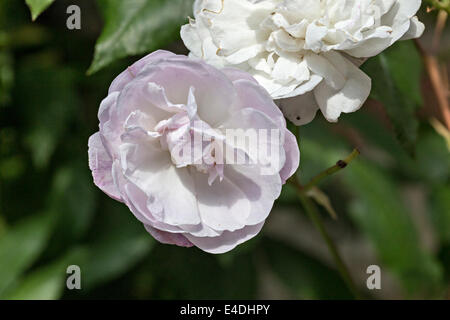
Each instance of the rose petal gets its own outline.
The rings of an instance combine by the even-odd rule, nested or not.
[[[89,150],[88,152],[89,156],[89,166],[91,170],[94,179],[94,183],[104,192],[112,198],[116,200],[121,201],[121,197],[114,183],[112,176],[112,159],[104,147],[100,137],[100,134],[97,132],[90,137],[88,142]]]

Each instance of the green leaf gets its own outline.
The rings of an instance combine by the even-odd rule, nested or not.
[[[154,244],[150,236],[145,231],[142,233],[135,234],[133,233],[124,233],[119,237],[110,236],[110,237],[92,245],[92,247],[88,249],[86,258],[79,264],[83,275],[82,282],[82,286],[88,290],[108,281],[115,279],[132,267],[150,252]]]
[[[53,224],[53,217],[48,214],[38,214],[30,217],[14,226],[5,233],[0,239],[0,297],[3,293],[13,283],[19,275],[32,265],[44,249],[51,232]]]
[[[413,45],[412,42],[399,42],[388,50],[369,60],[363,67],[364,69],[372,79],[372,97],[383,103],[396,133],[397,137],[402,145],[409,154],[414,154],[416,139],[417,141],[418,122],[415,113],[422,100],[420,93],[420,78],[422,70],[421,59]]]
[[[296,299],[352,299],[352,295],[347,289],[345,284],[336,272],[318,261],[296,250],[277,241],[264,239],[264,249],[266,253],[270,267],[291,292]]]
[[[0,159],[0,177],[6,181],[6,180],[11,179],[11,180],[16,178],[20,176],[24,173],[25,169],[25,161],[19,156],[15,156],[8,158],[4,159]]]
[[[99,0],[98,3],[104,16],[105,26],[103,31],[96,45],[94,59],[87,73],[92,74],[118,59],[133,55],[137,55],[149,52],[164,47],[179,38],[179,34],[180,26],[185,23],[189,14],[192,12],[192,0]]]
[[[254,258],[249,252],[241,252],[238,257],[229,264],[219,260],[216,256],[203,252],[197,248],[183,248],[171,245],[158,244],[140,270],[140,277],[137,290],[141,296],[150,297],[154,299],[255,299],[257,288],[257,273],[255,269]]]
[[[57,299],[62,296],[66,283],[67,276],[66,271],[68,266],[73,265],[79,265],[81,272],[81,287],[83,292],[87,292],[102,284],[115,279],[131,268],[146,255],[152,249],[154,242],[151,238],[145,231],[140,223],[124,223],[119,231],[119,226],[110,229],[108,234],[103,236],[85,246],[71,248],[68,254],[52,263],[42,267],[25,276],[10,290],[5,295],[5,299]],[[139,231],[137,228],[139,224]]]
[[[70,254],[59,259],[32,272],[24,277],[15,288],[6,294],[5,299],[10,300],[52,300],[59,299],[64,291],[67,276],[66,271],[72,258]],[[81,252],[74,252],[74,254],[78,254]]]
[[[3,217],[2,216],[1,214],[0,217],[0,239],[5,235],[7,230],[7,226],[5,221]]]
[[[49,7],[55,0],[26,0],[27,5],[30,9],[32,17],[32,20],[35,21],[39,15]]]
[[[48,210],[53,212],[56,218],[55,224],[56,224],[47,253],[52,254],[58,253],[66,248],[73,245],[83,237],[87,232],[91,222],[94,217],[96,203],[95,202],[96,198],[95,187],[92,182],[92,176],[84,161],[74,161],[70,164],[59,168],[54,175],[48,201]]]
[[[235,264],[237,260],[241,258],[243,255],[248,254],[255,250],[260,243],[260,237],[255,237],[247,241],[238,246],[234,249],[226,253],[215,256],[219,262],[224,268],[228,268]]]
[[[450,177],[450,153],[447,148],[445,140],[430,126],[422,126],[416,144],[415,158],[410,157],[400,145],[393,135],[391,135],[384,125],[369,113],[357,112],[344,119],[343,123],[357,129],[359,135],[364,143],[363,148],[367,150],[372,149],[377,153],[377,163],[383,166],[401,174],[411,179],[419,180],[433,185],[446,183]]]
[[[394,273],[404,287],[411,295],[415,293],[430,294],[439,289],[442,272],[441,266],[434,256],[423,248],[419,240],[418,233],[399,191],[402,185],[395,175],[380,167],[378,158],[374,158],[377,164],[369,162],[364,151],[359,158],[337,175],[328,179],[328,183],[340,181],[343,185],[333,184],[335,192],[344,192],[338,196],[342,203],[334,201],[337,210],[342,216],[349,211],[351,219],[359,231],[367,237],[375,248],[382,267]],[[319,123],[302,129],[300,144],[302,148],[302,175],[310,175],[310,171],[317,172],[333,164],[345,154],[345,144]],[[418,159],[423,152],[419,144],[418,153]],[[350,203],[342,200],[350,197]],[[394,143],[391,151],[395,151]],[[332,192],[328,196],[335,196]],[[411,158],[405,157],[411,162]]]
[[[355,112],[342,120],[342,124],[346,125],[357,131],[358,135],[362,137],[364,142],[363,146],[369,146],[372,148],[376,148],[382,155],[385,159],[382,164],[387,165],[394,163],[397,157],[399,163],[400,162],[408,161],[411,159],[406,152],[406,151],[400,144],[398,140],[386,126],[384,122],[383,124],[378,118],[373,116],[373,114],[366,112]]]
[[[431,193],[431,216],[438,234],[441,240],[446,244],[450,244],[450,186],[439,186],[434,188]]]
[[[10,93],[12,87],[14,82],[14,77],[13,58],[12,54],[6,50],[2,50],[0,53],[0,108],[10,103],[11,98]],[[2,35],[0,31],[0,39]],[[0,47],[1,49],[1,42]]]
[[[58,299],[63,291],[64,278],[64,274],[59,274],[59,266],[55,266],[51,265],[51,266],[41,268],[25,278],[23,282],[13,291],[4,298],[7,300],[51,300]]]
[[[74,85],[75,73],[71,69],[45,65],[46,59],[41,60],[39,59],[29,66],[22,66],[17,75],[17,81],[14,91],[14,98],[16,103],[22,107],[17,111],[26,119],[26,128],[24,142],[32,154],[32,159],[35,166],[40,169],[46,168],[59,142],[63,135],[69,127],[69,122],[73,121],[73,117],[76,109],[78,99]]]
[[[421,93],[421,78],[423,70],[422,60],[419,53],[416,48],[413,41],[402,41],[395,44],[391,49],[386,51],[387,62],[390,69],[393,80],[402,95],[409,98],[419,106],[423,104],[423,99]]]
[[[105,207],[105,213],[108,213],[102,219],[102,226],[97,229],[94,240],[89,241],[89,245],[81,248],[85,253],[74,257],[69,264],[80,265],[82,276],[82,288],[86,290],[90,290],[108,281],[110,281],[118,277],[134,266],[140,261],[150,252],[154,245],[153,239],[145,230],[142,224],[133,217],[133,216],[123,204],[113,203]]]
[[[350,207],[351,216],[362,232],[371,240],[377,251],[381,262],[399,278],[404,287],[411,296],[419,292],[432,294],[437,289],[442,276],[441,267],[435,258],[421,247],[416,229],[412,221],[408,211],[402,203],[402,199],[397,186],[386,173],[361,159],[350,164],[344,179],[351,190],[356,196]]]
[[[423,180],[432,184],[447,184],[450,180],[450,153],[446,146],[445,140],[430,127],[427,127],[428,130],[422,132],[417,144],[417,152],[416,163],[411,164],[410,168],[410,175],[413,175],[415,170]]]

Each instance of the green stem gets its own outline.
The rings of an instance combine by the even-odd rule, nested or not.
[[[450,0],[427,0],[425,1],[434,7],[439,10],[443,10],[450,14]]]
[[[357,149],[354,149],[352,153],[346,158],[344,160],[340,160],[333,166],[322,172],[313,178],[311,180],[308,184],[302,187],[303,192],[305,192],[305,193],[315,186],[317,185],[323,180],[329,176],[343,169],[355,159],[360,153]]]
[[[320,214],[317,208],[311,200],[306,195],[304,189],[297,180],[289,180],[289,182],[295,186],[298,192],[299,198],[309,217],[325,241],[328,248],[334,260],[339,272],[349,289],[357,299],[360,299],[360,296],[358,292],[346,265],[340,256],[338,250],[333,241],[329,235],[321,219]]]
[[[349,289],[358,300],[360,296],[346,265],[342,259],[336,246],[327,231],[323,223],[318,210],[313,201],[307,196],[307,192],[318,184],[327,177],[342,170],[356,158],[361,153],[355,148],[352,153],[343,160],[339,160],[336,164],[314,177],[307,185],[303,186],[298,179],[296,175],[287,181],[296,188],[301,202],[309,217],[323,238],[334,260],[340,274]]]

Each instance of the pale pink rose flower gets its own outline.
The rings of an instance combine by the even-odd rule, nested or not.
[[[194,246],[211,253],[224,253],[258,234],[270,212],[275,200],[279,197],[283,183],[297,170],[299,163],[299,150],[295,137],[288,131],[282,114],[266,91],[247,73],[234,69],[219,70],[201,61],[163,51],[157,51],[141,59],[118,76],[110,86],[108,96],[102,101],[98,114],[100,130],[89,138],[89,164],[96,185],[109,196],[124,203],[155,239],[163,243],[187,247]],[[229,129],[239,129],[279,133],[275,139],[268,139],[265,145],[270,152],[270,156],[263,157],[246,147],[234,144],[226,134]],[[242,155],[246,160],[260,158],[266,161],[247,161],[236,163],[220,152],[219,145],[230,147],[233,156]],[[184,157],[186,150],[192,151],[194,157]],[[211,139],[198,142],[197,137],[207,137]]]

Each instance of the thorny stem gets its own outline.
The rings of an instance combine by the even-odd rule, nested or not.
[[[336,165],[324,171],[311,180],[306,186],[302,186],[297,177],[291,178],[288,182],[296,188],[300,200],[304,208],[312,222],[323,238],[335,262],[336,266],[344,281],[349,289],[358,300],[360,296],[347,267],[342,259],[336,246],[327,231],[320,216],[320,214],[316,206],[311,199],[307,196],[306,192],[325,178],[343,169],[354,159],[359,155],[359,151],[355,149],[348,157],[343,160],[338,161]]]

